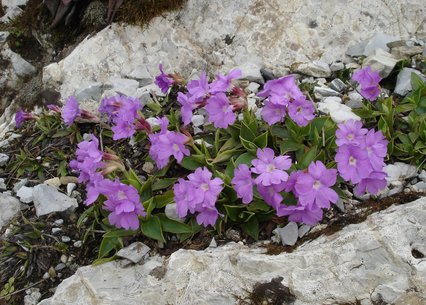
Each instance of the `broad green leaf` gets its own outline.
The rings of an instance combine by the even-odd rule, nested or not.
[[[141,187],[139,191],[142,203],[143,202],[147,200],[152,197],[152,177],[150,177]]]
[[[139,178],[132,168],[129,168],[129,170],[124,172],[126,182],[131,185],[135,188],[140,192],[143,185],[142,181]]]
[[[315,146],[311,148],[300,157],[297,166],[300,169],[304,169],[308,167],[312,161],[314,161],[317,154],[317,146],[316,148]]]
[[[252,127],[253,124],[249,125],[251,126],[248,125],[244,122],[242,122],[241,125],[240,134],[240,138],[241,138],[250,142],[254,140],[256,136],[256,132],[257,131],[253,132]],[[257,125],[256,128],[257,130]],[[254,124],[256,124],[255,122]]]
[[[240,147],[240,143],[235,140],[236,139],[230,138],[219,148],[218,153],[229,150],[235,149]]]
[[[422,88],[426,88],[426,86],[425,82],[420,76],[413,72],[411,75],[411,83],[413,90],[417,90]]]
[[[235,150],[224,151],[219,153],[212,161],[213,164],[219,163],[227,161],[232,157],[239,154],[242,151],[238,149],[233,149]]]
[[[141,223],[141,229],[143,234],[148,237],[162,242],[165,242],[164,236],[163,236],[161,224],[160,220],[157,216],[153,215],[148,219],[146,220]]]
[[[199,167],[203,165],[198,162],[197,162],[194,156],[186,156],[188,157],[184,157],[179,165],[186,169],[193,171],[197,169]]]
[[[262,134],[256,137],[253,142],[257,145],[257,147],[261,148],[262,149],[266,147],[268,142],[268,131],[267,131]]]
[[[103,237],[106,238],[116,238],[120,237],[129,236],[135,235],[135,231],[131,230],[119,229],[116,229],[109,231],[104,234]]]
[[[185,223],[170,219],[164,214],[157,214],[160,220],[163,231],[175,234],[193,233],[192,230],[191,226],[186,224]]]
[[[103,237],[99,250],[98,257],[98,259],[106,257],[111,251],[115,249],[116,250],[123,247],[122,241],[121,238],[117,237]]]
[[[249,166],[250,168],[251,164],[251,161],[255,159],[256,157],[253,153],[249,152],[248,152],[241,154],[235,161],[235,167],[238,167],[238,165],[243,164],[245,164]]]
[[[239,216],[246,208],[245,206],[238,206],[224,205],[226,212],[228,216],[231,220],[236,222],[241,220]]]
[[[257,240],[258,240],[259,232],[259,223],[256,217],[251,217],[248,221],[242,224],[241,226],[244,232],[254,239]]]
[[[177,180],[177,178],[160,178],[162,179],[157,179],[154,184],[153,182],[152,188],[152,191],[156,191],[165,189],[174,184]]]
[[[166,206],[166,205],[174,202],[174,195],[173,190],[169,190],[163,194],[154,196],[153,200],[154,200],[155,207],[158,209],[160,209]]]
[[[300,143],[295,142],[292,140],[284,140],[280,142],[280,152],[281,154],[285,154],[288,152],[297,151],[304,148],[304,145]]]
[[[244,147],[245,148],[250,152],[254,154],[255,154],[257,150],[257,146],[253,143],[250,141],[246,140],[241,137],[240,136],[240,140],[241,142]]]

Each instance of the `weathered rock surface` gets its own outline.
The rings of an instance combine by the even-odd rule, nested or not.
[[[417,70],[410,68],[403,68],[399,73],[397,77],[397,80],[394,92],[402,96],[404,96],[409,93],[412,89],[411,78],[412,73],[414,73],[417,75],[426,82],[426,78],[422,73]]]
[[[89,266],[80,268],[75,275],[63,281],[50,299],[42,301],[39,305],[92,305],[195,304],[217,305],[228,304],[236,304],[236,297],[244,298],[256,282],[268,282],[277,277],[283,277],[282,284],[287,286],[296,299],[293,305],[354,303],[369,304],[376,302],[398,304],[426,304],[426,250],[424,246],[426,241],[426,197],[413,202],[399,206],[394,206],[382,212],[369,216],[365,222],[348,226],[333,235],[320,237],[301,246],[293,252],[273,256],[264,254],[262,248],[253,248],[233,243],[221,247],[198,251],[181,249],[165,260],[157,256],[147,260],[145,264],[121,269],[118,262],[111,262],[95,267]],[[413,299],[419,303],[408,303]]]
[[[137,80],[143,86],[158,73],[158,64],[162,62],[166,71],[176,71],[188,77],[194,68],[198,71],[205,69],[211,74],[219,70],[224,72],[248,62],[258,64],[279,76],[287,73],[289,66],[294,63],[311,63],[318,61],[329,64],[338,59],[342,59],[348,46],[381,32],[403,39],[415,36],[421,39],[426,38],[425,28],[422,24],[424,17],[424,0],[403,1],[393,0],[371,2],[367,0],[353,1],[331,0],[318,6],[316,1],[309,0],[297,1],[230,0],[220,1],[189,0],[182,10],[154,20],[143,30],[138,27],[114,24],[84,41],[67,57],[58,63],[53,63],[45,68],[43,75],[44,83],[55,87],[59,84],[62,97],[77,93],[95,83],[106,84],[112,77]]]
[[[20,211],[21,205],[20,201],[16,198],[12,196],[5,194],[0,193],[0,228],[8,224],[9,221],[13,219],[18,212]]]
[[[37,216],[41,216],[46,215],[53,212],[60,212],[69,210],[73,210],[79,206],[75,198],[71,198],[60,192],[52,186],[41,184],[33,187],[33,200],[36,211]]]

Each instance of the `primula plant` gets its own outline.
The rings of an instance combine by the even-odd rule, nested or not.
[[[154,80],[166,97],[144,105],[136,98],[124,96],[105,97],[100,104],[99,117],[81,109],[75,97],[68,98],[63,108],[49,106],[51,116],[60,114],[64,131],[73,130],[88,122],[96,126],[79,139],[74,159],[68,166],[78,174],[78,181],[86,187],[85,203],[88,207],[79,220],[79,225],[92,218],[92,227],[101,226],[105,231],[98,258],[106,257],[123,246],[122,237],[140,233],[164,244],[172,233],[182,240],[190,238],[204,227],[215,229],[219,235],[230,226],[240,226],[248,236],[258,239],[262,225],[268,222],[282,223],[283,219],[313,225],[321,221],[324,213],[344,195],[343,189],[352,190],[358,197],[366,193],[376,195],[386,186],[385,160],[391,151],[402,157],[412,152],[424,153],[426,140],[425,127],[416,134],[396,131],[394,124],[402,130],[424,126],[425,86],[413,78],[414,92],[395,108],[391,98],[380,99],[380,76],[368,67],[354,72],[352,78],[359,86],[360,93],[368,100],[363,109],[356,111],[365,121],[350,120],[337,124],[328,116],[316,113],[314,104],[300,88],[294,74],[268,81],[257,95],[256,107],[249,107],[247,93],[237,84],[242,72],[236,68],[226,75],[218,74],[211,82],[203,71],[198,78],[185,83],[180,75],[166,72],[160,64],[160,73]],[[109,148],[104,143],[117,143],[140,152],[134,164]],[[20,111],[16,115],[17,128],[26,121],[36,119],[34,115]],[[195,115],[203,118],[205,125],[193,124]],[[407,120],[397,115],[407,114]],[[136,163],[144,167],[131,168]]]

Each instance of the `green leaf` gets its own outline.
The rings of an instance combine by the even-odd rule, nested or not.
[[[253,141],[256,137],[257,127],[256,122],[252,123],[253,124],[248,125],[244,122],[242,122],[241,125],[240,134],[240,138],[241,138],[248,141]],[[255,126],[255,128],[252,127]],[[254,132],[253,130],[254,128]]]
[[[158,209],[160,209],[166,206],[166,205],[174,202],[174,195],[173,190],[169,190],[163,194],[154,196],[153,200],[154,200],[155,207]]]
[[[154,210],[156,206],[154,202],[154,198],[152,197],[147,200],[142,202],[144,209],[147,215],[145,216],[150,219],[152,211]]]
[[[302,155],[298,162],[297,167],[300,169],[304,169],[308,167],[312,161],[314,161],[315,158],[317,154],[317,147],[314,146]]]
[[[266,147],[268,142],[268,131],[265,132],[255,138],[253,142],[258,146],[256,147],[258,147],[262,149]]]
[[[239,216],[246,208],[245,206],[241,206],[241,205],[238,206],[224,205],[226,212],[228,216],[231,220],[236,222],[241,220]]]
[[[238,149],[235,149],[233,150],[224,151],[218,154],[212,161],[213,164],[224,162],[229,160],[232,156],[237,155],[242,151]]]
[[[204,228],[196,222],[195,218],[191,218],[188,223],[188,224],[191,228],[191,232],[193,233],[182,233],[180,236],[180,241],[182,242],[191,237],[195,234],[199,232]]]
[[[112,250],[122,248],[123,246],[121,238],[113,237],[104,237],[102,240],[99,250],[98,257],[98,259],[106,257]]]
[[[233,138],[229,138],[220,148],[218,151],[218,153],[228,150],[230,150],[235,149],[240,147],[240,143],[238,142]]]
[[[162,179],[157,179],[155,183],[153,183],[152,187],[152,191],[156,191],[165,189],[174,184],[177,180],[177,178],[160,178]]]
[[[248,152],[241,154],[235,161],[235,167],[238,167],[238,165],[243,164],[245,164],[249,166],[250,168],[251,164],[251,161],[255,159],[256,157],[253,153],[249,152]]]
[[[114,256],[107,258],[99,258],[93,261],[92,266],[95,266],[103,264],[109,262],[113,261],[117,258]]]
[[[59,138],[67,136],[72,133],[71,132],[70,130],[59,130],[51,137],[54,138]]]
[[[184,157],[179,165],[186,169],[193,171],[197,169],[199,167],[205,165],[205,156],[200,155],[191,155],[193,156],[188,156]],[[199,161],[200,161],[199,157],[201,156],[203,159],[204,157],[204,163],[201,163],[201,165]]]
[[[102,236],[105,238],[116,238],[120,237],[129,236],[135,235],[135,231],[131,230],[119,229],[114,229],[112,230],[107,232]]]
[[[82,213],[77,221],[77,228],[80,228],[81,226],[89,216],[93,213],[96,208],[96,205],[93,205],[88,208]]]
[[[413,90],[417,90],[422,88],[426,88],[426,86],[425,82],[420,76],[413,72],[411,75],[411,83]]]
[[[132,168],[128,169],[130,170],[124,172],[125,177],[127,181],[126,182],[136,188],[136,190],[140,191],[143,185],[142,181],[139,178]]]
[[[191,226],[190,226],[186,224],[185,223],[170,219],[164,214],[157,214],[160,220],[163,231],[175,234],[178,234],[193,233]]]
[[[272,136],[274,136],[278,137],[282,139],[289,138],[289,133],[287,129],[283,126],[279,125],[274,125],[270,128]]]
[[[141,200],[143,202],[147,200],[152,197],[152,177],[151,177],[140,187],[139,191]]]
[[[304,145],[300,143],[295,142],[292,140],[284,140],[280,142],[280,152],[281,154],[285,154],[289,152],[297,151],[304,148]]]
[[[250,141],[243,139],[245,138],[240,137],[240,140],[241,142],[244,147],[245,148],[250,152],[254,154],[255,154],[257,150],[257,146],[253,143]]]
[[[257,240],[258,240],[259,232],[259,223],[256,217],[251,217],[248,221],[242,224],[241,225],[242,228],[244,232],[254,239]]]
[[[162,242],[165,242],[164,236],[163,236],[161,224],[160,220],[157,216],[153,215],[148,219],[146,220],[141,223],[141,229],[143,234],[148,237]]]

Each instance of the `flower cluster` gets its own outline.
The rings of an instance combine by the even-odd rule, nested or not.
[[[352,78],[353,80],[358,82],[361,88],[360,91],[361,95],[368,100],[373,101],[379,96],[380,92],[380,87],[379,83],[381,79],[378,72],[372,70],[370,66],[366,67],[358,70],[353,73]]]
[[[215,224],[218,217],[219,213],[215,205],[218,197],[223,188],[223,181],[219,178],[212,179],[212,173],[205,167],[203,168],[197,168],[194,173],[188,175],[187,180],[180,178],[174,186],[174,199],[176,203],[176,210],[179,217],[183,218],[189,213],[193,214],[198,213],[196,217],[197,222],[206,226]]]
[[[159,123],[161,128],[160,132],[149,135],[149,139],[151,144],[149,151],[150,156],[156,163],[159,169],[163,168],[167,165],[169,161],[169,157],[173,155],[179,164],[185,155],[188,156],[190,153],[184,144],[188,142],[189,138],[183,134],[178,132],[168,130],[168,126],[169,122],[167,118],[164,117],[157,119]]]
[[[76,118],[80,117],[89,121],[95,122],[99,121],[98,117],[88,111],[80,109],[79,104],[77,100],[74,96],[70,96],[67,100],[61,111],[61,116],[64,122],[68,127],[72,125],[76,119]],[[59,110],[53,105],[49,105],[48,108],[56,112]]]
[[[24,122],[28,120],[32,120],[36,119],[36,116],[31,113],[26,112],[21,109],[19,109],[15,115],[15,125],[17,128],[21,127]]]
[[[111,211],[108,217],[110,223],[120,228],[131,229],[136,230],[139,226],[138,216],[145,215],[142,204],[140,202],[138,191],[131,186],[122,183],[118,180],[112,181],[103,177],[108,173],[118,168],[124,170],[124,167],[117,161],[118,157],[112,154],[103,152],[99,149],[99,141],[94,135],[90,135],[90,140],[86,140],[79,143],[76,153],[76,160],[70,161],[70,167],[80,173],[78,181],[86,183],[87,198],[84,203],[89,206],[96,201],[101,194],[108,198],[104,203],[104,209]]]
[[[286,193],[291,191],[298,200],[297,205],[293,206],[288,206],[283,208],[280,216],[288,215],[290,221],[301,222],[311,225],[315,224],[322,219],[323,214],[322,209],[326,209],[330,208],[331,203],[336,203],[338,199],[338,195],[331,187],[336,183],[337,171],[334,169],[327,169],[321,161],[311,162],[308,168],[307,172],[301,171],[292,172],[285,187]]]
[[[161,64],[159,65],[160,73],[159,75],[155,77],[155,79],[154,83],[160,88],[163,93],[167,93],[170,88],[174,83],[174,80],[171,74],[165,74],[163,70],[163,65]]]
[[[226,128],[234,123],[236,119],[236,115],[233,111],[244,107],[244,102],[241,98],[246,95],[240,90],[233,90],[232,81],[240,77],[242,73],[239,69],[235,69],[226,75],[218,74],[215,79],[209,84],[206,73],[202,72],[199,79],[192,80],[186,85],[187,93],[179,92],[177,99],[181,106],[181,113],[183,124],[187,125],[191,122],[193,111],[198,108],[204,107],[208,114],[208,122],[213,123],[216,128]],[[156,77],[156,84],[163,90],[166,86],[167,80],[169,80],[160,67],[161,74]]]
[[[275,157],[274,151],[271,148],[257,149],[257,159],[252,160],[252,167],[250,168],[244,164],[240,164],[234,173],[232,183],[237,194],[238,198],[242,198],[243,203],[248,204],[253,200],[253,187],[256,186],[257,191],[267,204],[274,208],[279,216],[282,210],[285,206],[280,204],[283,199],[280,193],[284,189],[289,176],[286,171],[291,167],[291,161],[288,156],[279,156]],[[255,178],[251,177],[253,173],[259,175]]]
[[[306,126],[314,117],[314,107],[312,102],[306,99],[305,95],[300,90],[295,81],[294,76],[290,75],[277,79],[266,82],[262,91],[258,93],[258,96],[266,98],[261,113],[262,118],[270,125],[280,122],[283,122],[286,114],[287,113],[296,124],[300,126]]]
[[[136,130],[143,130],[149,132],[151,132],[150,126],[139,112],[143,107],[139,99],[118,95],[113,97],[107,97],[102,100],[99,108],[99,112],[107,115],[108,121],[113,123],[112,132],[113,130],[113,139],[117,140],[131,137],[135,134]]]
[[[335,158],[340,176],[346,181],[349,181],[356,186],[354,190],[356,195],[361,195],[365,192],[376,194],[381,190],[386,187],[386,173],[382,170],[385,165],[384,160],[387,153],[387,141],[384,137],[381,131],[368,130],[362,127],[362,123],[358,121],[348,120],[347,122],[339,124],[336,133],[336,142],[338,149]]]

